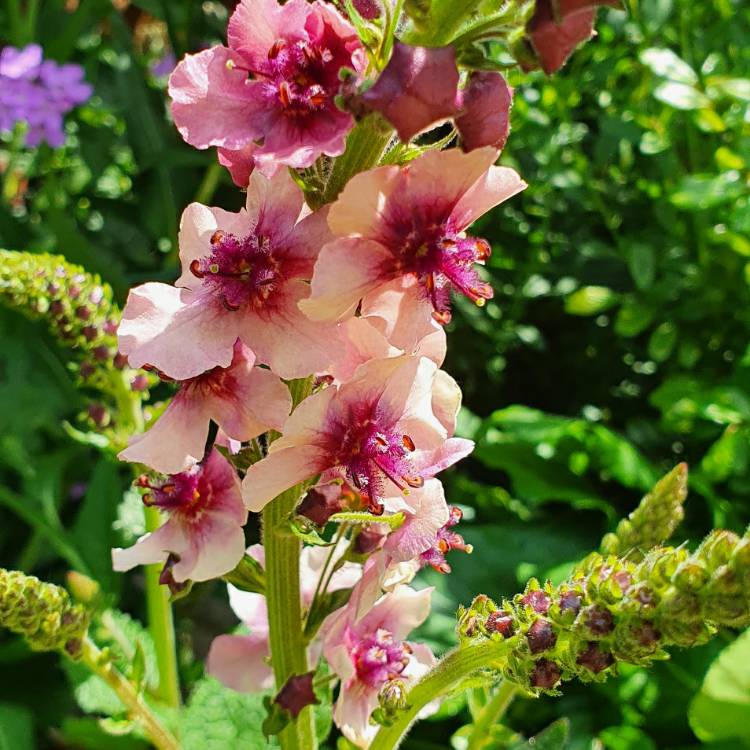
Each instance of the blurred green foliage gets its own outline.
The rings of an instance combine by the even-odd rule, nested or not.
[[[487,267],[497,296],[482,310],[458,302],[446,366],[466,392],[460,431],[478,441],[476,454],[448,476],[449,498],[467,509],[464,534],[475,550],[472,556],[454,555],[452,576],[424,575],[436,587],[435,610],[422,635],[438,647],[452,642],[455,607],[481,591],[497,598],[513,592],[532,575],[560,580],[666,470],[683,460],[690,464],[690,497],[680,535],[698,539],[714,524],[741,531],[750,519],[750,186],[750,10],[742,0],[631,0],[630,13],[600,12],[599,33],[555,78],[514,74],[513,131],[502,160],[518,169],[530,185],[524,193],[485,219],[478,231],[492,240],[494,253]],[[83,64],[96,96],[68,118],[66,148],[25,150],[18,135],[0,140],[0,247],[59,253],[103,276],[122,302],[129,286],[144,279],[174,279],[179,211],[192,199],[236,209],[243,199],[208,153],[184,145],[167,117],[164,79],[152,70],[171,51],[178,56],[222,39],[228,7],[214,0],[47,0],[43,3],[10,0],[0,6],[0,39],[15,46],[37,40],[50,58]],[[109,569],[109,547],[130,543],[144,523],[138,499],[128,492],[128,471],[69,439],[60,426],[82,408],[63,353],[41,329],[14,312],[0,311],[0,564],[59,581],[70,567],[96,576],[108,601],[143,618],[142,579],[133,573],[127,585]],[[564,716],[547,737],[572,750],[683,750],[704,746],[718,750],[748,746],[748,675],[732,667],[748,659],[746,635],[708,670],[726,642],[685,653],[653,670],[623,669],[620,678],[594,687],[567,686],[563,699],[516,700],[508,716],[512,728],[530,737]],[[105,735],[90,718],[83,718],[53,657],[29,653],[20,641],[2,633],[0,644],[0,747],[142,748],[141,740]],[[203,586],[176,605],[183,679],[200,686],[192,701],[208,701],[220,719],[224,712],[200,666],[211,637],[235,624],[219,586]],[[469,721],[473,702],[459,696],[416,730],[404,746],[413,750],[445,749],[447,737]],[[498,733],[498,748],[519,741]]]

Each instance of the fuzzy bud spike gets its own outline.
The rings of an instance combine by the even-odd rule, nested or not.
[[[684,516],[683,504],[687,496],[688,467],[686,463],[681,463],[661,479],[648,494],[644,496],[637,508],[625,519],[620,522],[614,532],[606,535],[602,541],[601,550],[604,554],[625,555],[638,561],[649,550],[669,539]]]

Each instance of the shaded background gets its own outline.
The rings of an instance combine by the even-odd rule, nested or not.
[[[434,612],[422,633],[438,649],[451,644],[455,607],[480,592],[496,597],[512,594],[532,575],[558,579],[633,507],[658,476],[683,459],[690,464],[690,500],[678,540],[699,538],[714,525],[742,531],[750,519],[749,443],[750,427],[750,189],[750,10],[742,0],[650,0],[630,2],[630,14],[601,11],[597,35],[556,77],[510,75],[516,90],[511,136],[501,161],[517,168],[531,186],[476,227],[494,246],[488,266],[497,296],[482,311],[458,301],[446,367],[465,390],[461,433],[478,441],[477,453],[446,477],[450,500],[466,508],[465,537],[476,547],[472,556],[453,555],[451,576],[423,575],[437,589]],[[175,236],[181,208],[194,199],[235,210],[244,201],[209,153],[184,145],[167,117],[164,74],[174,56],[222,40],[228,9],[216,1],[7,0],[0,8],[0,41],[17,46],[38,41],[51,59],[82,63],[95,96],[68,117],[66,147],[25,149],[19,133],[0,137],[0,247],[61,253],[109,281],[122,303],[128,287],[145,280],[176,278]],[[75,420],[86,405],[66,369],[66,355],[42,329],[14,312],[0,309],[0,564],[60,582],[71,563],[58,553],[66,545],[77,553],[114,603],[143,618],[142,576],[111,573],[108,549],[132,542],[141,522],[138,498],[128,491],[128,471],[67,436],[60,424]],[[733,635],[646,670],[631,668],[602,686],[566,686],[563,699],[517,700],[507,717],[512,728],[531,735],[562,715],[571,719],[573,749],[680,750],[701,746],[689,723],[690,706],[714,657]],[[0,746],[17,750],[52,747],[139,748],[142,742],[105,736],[80,712],[56,657],[29,653],[21,641],[0,632]],[[202,673],[201,660],[213,635],[235,626],[221,584],[199,586],[176,607],[184,682],[188,688]],[[417,727],[405,746],[411,750],[447,748],[449,736],[469,720],[462,698]],[[743,720],[733,719],[723,728],[694,725],[715,750],[749,743],[750,709]],[[20,504],[34,512],[24,520],[11,510]],[[48,543],[51,533],[65,545]]]

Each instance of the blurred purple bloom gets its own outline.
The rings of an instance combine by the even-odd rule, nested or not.
[[[10,131],[20,122],[27,123],[26,145],[33,147],[44,141],[54,148],[64,145],[63,116],[75,106],[89,99],[92,93],[92,87],[83,80],[84,72],[81,66],[74,64],[59,64],[53,61],[43,59],[41,47],[33,44],[20,49],[5,47],[0,53],[0,130]]]
[[[177,61],[172,51],[168,50],[161,58],[153,63],[150,67],[151,72],[156,78],[166,77],[170,75],[176,66]]]

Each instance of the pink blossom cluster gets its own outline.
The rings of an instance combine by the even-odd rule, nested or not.
[[[235,213],[193,202],[183,213],[179,235],[181,274],[174,284],[146,283],[131,290],[119,329],[119,347],[131,366],[150,370],[175,388],[174,396],[119,456],[150,470],[138,480],[146,504],[164,511],[166,523],[128,549],[113,550],[114,568],[125,571],[139,564],[164,563],[163,581],[174,587],[227,575],[246,555],[263,569],[266,553],[261,545],[245,546],[246,520],[291,487],[311,487],[295,512],[325,535],[327,523],[348,519],[330,546],[304,546],[300,556],[301,610],[308,619],[316,603],[334,592],[344,604],[328,612],[308,644],[311,668],[323,657],[340,681],[333,719],[350,741],[365,748],[377,729],[370,720],[382,690],[394,681],[410,684],[435,662],[430,649],[408,637],[429,615],[431,590],[410,585],[422,566],[448,574],[450,550],[471,551],[455,528],[462,513],[447,502],[439,474],[472,451],[472,442],[454,436],[462,395],[456,382],[442,369],[453,296],[462,295],[480,307],[494,295],[481,268],[492,254],[490,244],[471,228],[476,220],[526,187],[514,169],[494,165],[508,134],[512,91],[499,72],[460,72],[453,48],[412,47],[398,42],[378,73],[351,21],[325,0],[242,0],[229,20],[228,43],[185,57],[169,78],[175,124],[187,142],[198,148],[219,147],[219,158],[246,192],[245,208]],[[335,201],[314,211],[305,201],[305,169],[343,154],[356,117],[385,117],[404,143],[438,124],[451,122],[462,147],[439,151],[424,144],[418,157],[363,171],[351,178]],[[274,686],[269,661],[269,623],[265,596],[229,587],[230,602],[245,632],[216,637],[208,658],[207,670],[236,691],[259,691]],[[315,382],[311,393],[293,409],[289,380]],[[359,13],[375,22],[381,15],[379,3],[364,3]]]

